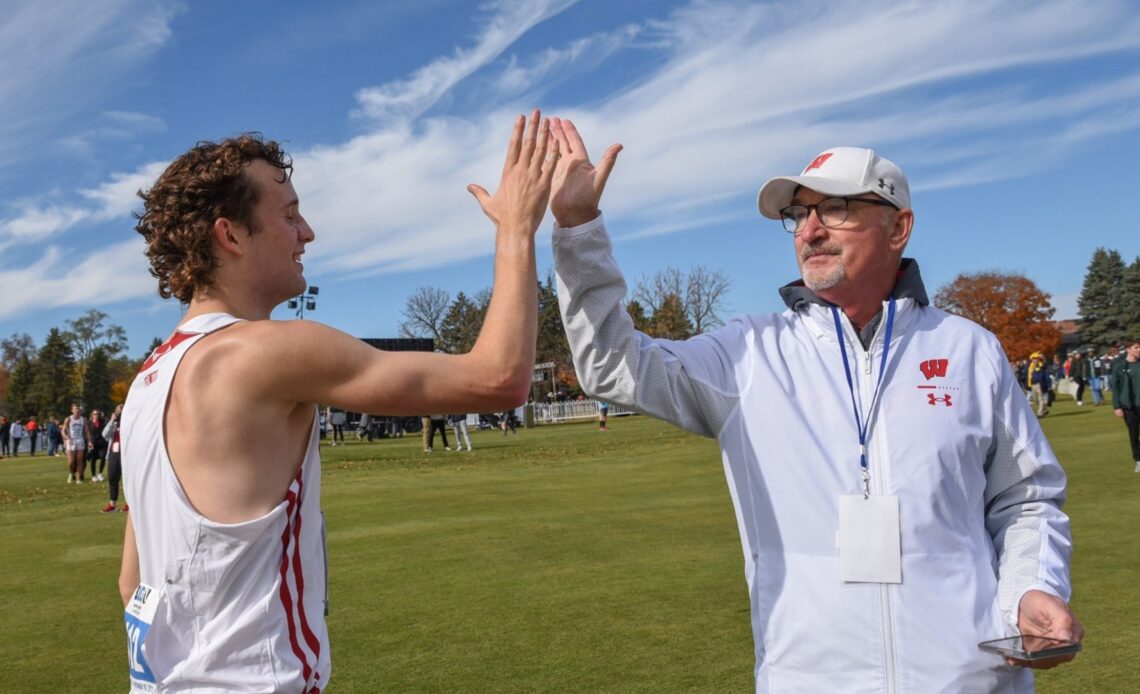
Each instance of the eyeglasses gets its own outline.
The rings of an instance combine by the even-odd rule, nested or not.
[[[793,234],[800,233],[810,214],[811,209],[815,209],[821,225],[827,228],[834,228],[845,222],[849,215],[849,202],[855,202],[892,207],[896,205],[884,200],[868,198],[854,198],[834,197],[825,199],[813,205],[791,205],[780,210],[781,220],[786,231]]]

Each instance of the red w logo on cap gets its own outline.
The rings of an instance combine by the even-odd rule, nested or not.
[[[811,170],[819,168],[832,156],[832,152],[826,152],[816,157],[803,171],[801,175],[805,174]]]

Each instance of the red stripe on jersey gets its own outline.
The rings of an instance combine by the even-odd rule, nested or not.
[[[296,493],[291,489],[287,492],[286,499],[288,503],[286,514],[287,518],[285,529],[282,536],[282,557],[280,569],[281,584],[280,589],[280,598],[286,613],[290,646],[293,652],[298,658],[302,665],[302,673],[306,683],[310,678],[313,668],[309,665],[308,657],[297,638],[292,596],[289,589],[288,579],[290,539],[295,510],[298,506]]]
[[[309,625],[304,607],[304,581],[301,554],[295,549],[293,557],[293,566],[298,596],[297,601],[302,633],[307,644],[319,663],[320,643]],[[293,528],[294,542],[294,547],[299,549],[302,518],[300,510],[301,503],[299,501],[296,517],[296,522]],[[299,471],[296,479],[298,500],[302,494],[303,484],[301,478],[301,471]]]

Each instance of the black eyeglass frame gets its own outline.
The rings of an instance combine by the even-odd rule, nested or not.
[[[791,205],[779,210],[782,224],[785,231],[797,236],[813,209],[815,211],[821,225],[827,228],[833,228],[847,221],[849,214],[849,202],[860,202],[874,205],[887,206],[900,210],[895,204],[885,200],[876,198],[865,198],[837,196],[823,199],[817,203],[809,205]],[[844,201],[844,218],[838,222],[831,224],[824,223],[822,216],[819,214],[818,207],[836,200]],[[801,222],[797,224],[795,218],[790,215],[789,210],[802,209],[805,213]],[[788,228],[790,223],[793,228]]]

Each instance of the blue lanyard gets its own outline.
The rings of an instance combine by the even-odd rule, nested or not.
[[[853,379],[845,346],[846,340],[842,330],[838,308],[831,307],[851,400],[860,446],[860,462],[864,497],[869,499],[869,471],[866,453],[866,438],[873,411],[877,402],[882,381],[886,368],[892,335],[896,304],[895,298],[891,295],[888,304],[884,343],[879,371],[866,422],[862,419],[855,397]]]

